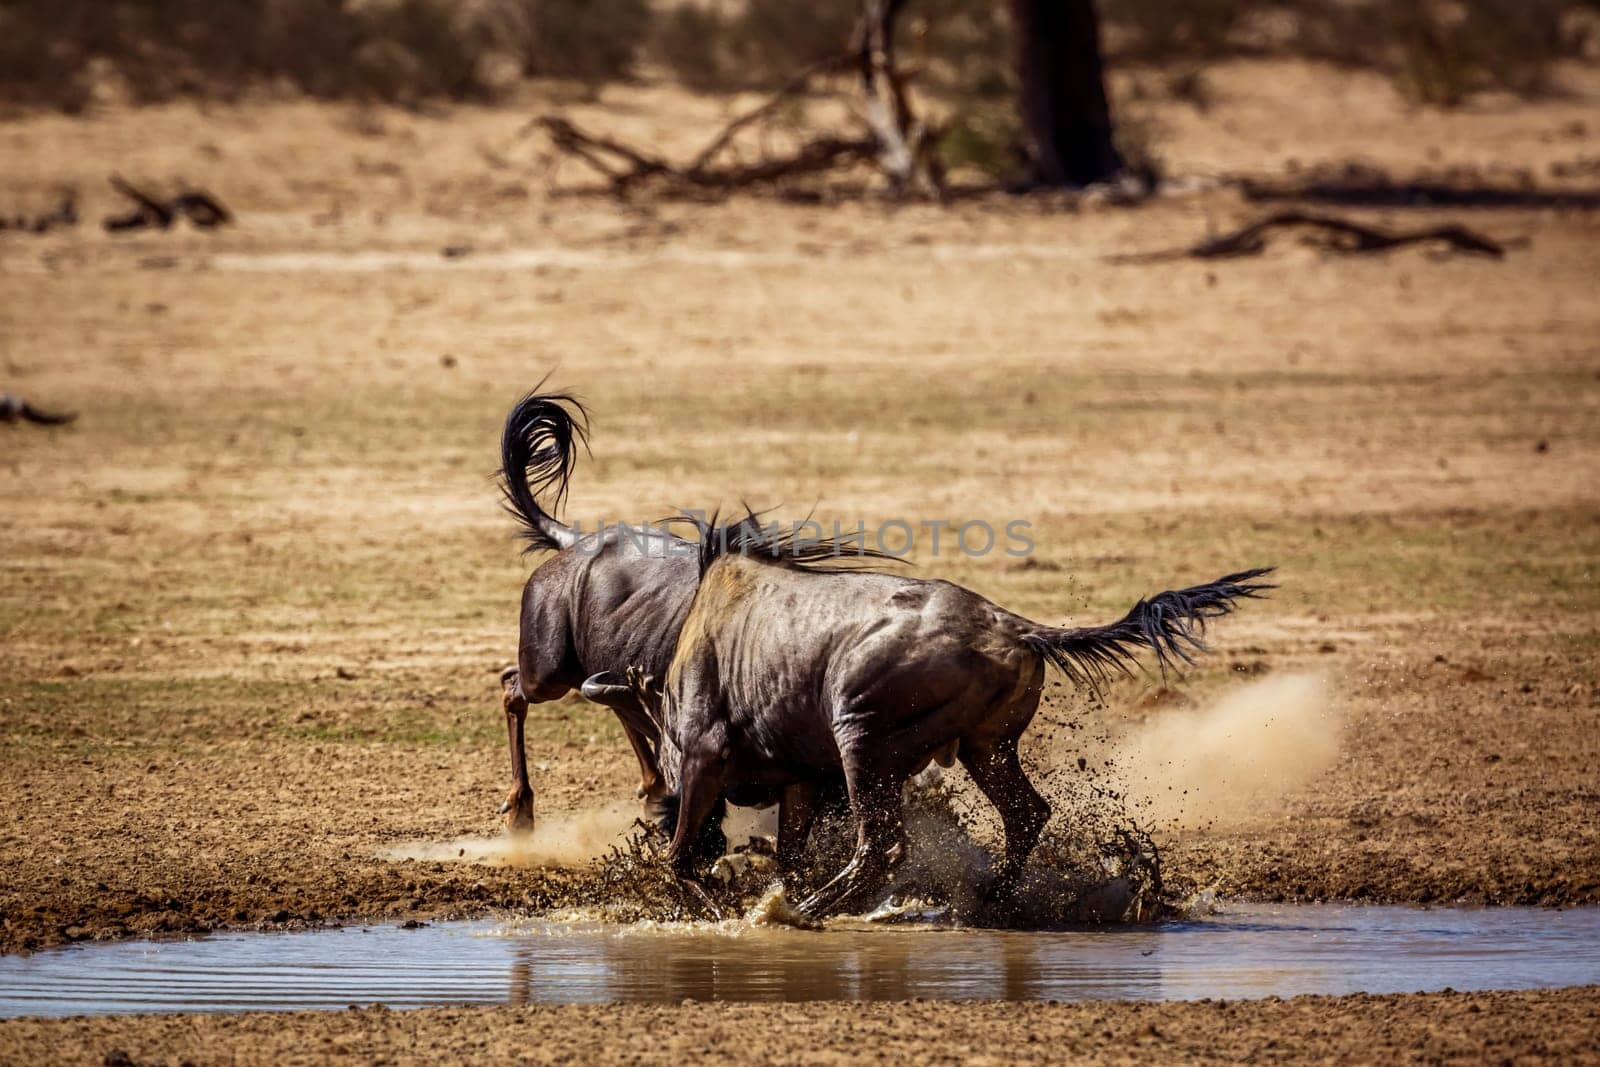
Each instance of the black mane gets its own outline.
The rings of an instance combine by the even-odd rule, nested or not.
[[[713,563],[724,556],[739,555],[801,570],[824,571],[875,570],[864,561],[877,560],[904,563],[903,559],[881,550],[867,547],[864,540],[845,537],[801,535],[805,523],[791,524],[787,529],[775,521],[763,527],[760,514],[746,506],[743,518],[726,522],[719,521],[719,513],[714,512],[708,520],[700,515],[684,513],[670,521],[691,525],[698,534],[699,570],[702,577]]]

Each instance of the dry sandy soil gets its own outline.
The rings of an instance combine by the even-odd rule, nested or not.
[[[1450,115],[1405,110],[1382,82],[1287,64],[1222,68],[1213,110],[1159,109],[1170,168],[1203,188],[1134,208],[991,197],[946,208],[855,201],[821,208],[754,196],[721,204],[633,203],[551,191],[516,111],[458,109],[432,116],[291,103],[22,118],[0,124],[0,211],[46,207],[58,181],[80,186],[89,223],[114,209],[105,175],[204,183],[239,212],[227,231],[108,236],[91,224],[47,237],[0,236],[0,387],[82,413],[72,428],[0,427],[0,950],[17,951],[93,937],[539,907],[561,896],[568,874],[378,859],[394,843],[493,833],[507,778],[494,672],[514,650],[517,595],[526,574],[491,486],[499,422],[511,401],[551,370],[593,406],[594,452],[577,471],[569,518],[634,520],[742,499],[829,518],[1031,521],[1033,560],[918,555],[919,573],[950,577],[1039,620],[1107,619],[1139,594],[1270,561],[1283,589],[1214,630],[1216,653],[1181,680],[1130,679],[1098,709],[1056,688],[1046,718],[1080,720],[1114,741],[1254,677],[1314,671],[1328,678],[1343,731],[1336,756],[1286,783],[1284,797],[1201,813],[1212,826],[1165,832],[1171,864],[1195,883],[1254,898],[1600,903],[1600,583],[1600,215],[1473,211],[1466,222],[1517,245],[1503,262],[1413,249],[1378,257],[1333,256],[1285,241],[1242,261],[1111,264],[1108,256],[1181,245],[1254,210],[1206,179],[1365,158],[1402,170],[1525,167],[1541,182],[1600,156],[1591,85],[1568,100],[1483,102]],[[1441,1057],[1553,1026],[1547,1056],[1571,1050],[1571,1026],[1597,1010],[1594,993],[1280,1004],[1238,1009],[1302,1049],[1367,1057],[1373,1033]],[[534,709],[529,723],[543,813],[625,798],[634,783],[618,730],[572,698]],[[578,110],[596,123],[678,147],[715,122],[727,102],[634,88]],[[1251,1039],[1196,1007],[1103,1009],[1133,1033],[1153,1024],[1192,1054],[1237,1059]],[[957,1025],[1022,1018],[1087,1055],[1134,1047],[1081,1032],[1095,1009],[918,1008]],[[319,1019],[329,1041],[444,1041],[474,1013]],[[890,1035],[917,1032],[890,1009],[705,1009],[706,1019],[757,1017],[815,1036],[835,1011]],[[254,1048],[267,1022],[141,1023],[123,1045],[180,1049],[209,1036]],[[507,1016],[529,1040],[580,1017],[642,1041],[646,1010]],[[65,1029],[5,1024],[0,1041],[65,1040]],[[71,1031],[87,1056],[120,1024]],[[1436,217],[1413,211],[1355,215],[1407,225]]]
[[[51,1062],[97,1064],[318,1064],[330,1062],[417,1064],[469,1061],[554,1064],[925,1063],[974,1065],[1149,1062],[1252,1063],[1266,1062],[1583,1064],[1600,1062],[1600,989],[1584,988],[1536,993],[1432,994],[1170,1004],[804,1003],[770,1006],[688,1003],[671,1006],[439,1009],[398,1012],[371,1009],[289,1015],[183,1016],[14,1021],[0,1024],[0,1059],[21,1063],[48,1047]]]

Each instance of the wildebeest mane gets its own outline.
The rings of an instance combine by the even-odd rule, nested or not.
[[[1207,620],[1231,613],[1238,599],[1257,598],[1277,586],[1255,580],[1271,574],[1274,568],[1264,567],[1231,574],[1210,583],[1181,590],[1169,591],[1138,601],[1122,619],[1107,626],[1088,628],[1047,628],[1022,636],[1022,640],[1072,681],[1096,689],[1113,675],[1130,673],[1138,649],[1152,649],[1163,673],[1170,667],[1193,662],[1194,654],[1207,651],[1203,638]]]
[[[707,519],[700,515],[685,513],[675,517],[674,521],[692,526],[697,531],[700,574],[704,575],[715,561],[726,556],[737,555],[771,562],[796,569],[818,571],[851,571],[876,570],[867,561],[906,562],[900,557],[866,546],[864,539],[830,536],[819,532],[816,536],[801,533],[807,523],[792,524],[787,529],[775,522],[762,526],[761,514],[746,506],[744,517],[724,523],[716,511]]]

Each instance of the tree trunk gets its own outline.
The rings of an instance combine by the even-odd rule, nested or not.
[[[1078,186],[1114,178],[1125,169],[1113,142],[1111,118],[1105,88],[1098,19],[1093,0],[1010,0],[1020,92],[1019,108],[1032,168],[1031,184],[1051,186]]]

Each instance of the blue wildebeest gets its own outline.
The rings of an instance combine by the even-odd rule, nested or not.
[[[534,796],[527,769],[523,726],[529,704],[557,699],[575,688],[615,709],[637,758],[641,776],[640,795],[659,805],[668,797],[656,756],[657,729],[635,700],[606,687],[606,682],[621,683],[627,667],[648,664],[650,670],[665,671],[698,580],[694,547],[659,529],[623,530],[615,527],[583,534],[559,522],[538,501],[543,495],[557,508],[564,497],[579,447],[587,438],[586,411],[574,397],[559,393],[540,394],[537,388],[511,408],[503,429],[501,483],[507,510],[518,519],[528,549],[554,552],[531,575],[522,593],[517,663],[501,674],[514,784],[502,810],[513,833],[532,829]]]
[[[991,892],[1010,892],[1051,811],[1018,762],[1018,742],[1037,711],[1047,665],[1074,682],[1093,686],[1131,665],[1138,649],[1152,650],[1162,667],[1200,650],[1204,623],[1272,587],[1259,582],[1271,568],[1243,571],[1203,585],[1142,599],[1121,619],[1104,627],[1062,628],[1035,623],[953,583],[831,567],[813,538],[796,559],[794,537],[774,536],[752,515],[738,523],[702,525],[698,584],[661,686],[642,668],[629,671],[630,688],[658,725],[662,747],[677,749],[679,798],[676,825],[668,853],[677,875],[694,888],[698,828],[725,795],[780,790],[779,853],[787,868],[806,843],[818,783],[843,775],[858,836],[854,856],[839,874],[798,906],[811,917],[865,902],[905,853],[901,789],[910,776],[933,759],[955,755],[1001,816],[1007,845]]]
[[[522,593],[517,663],[501,672],[513,782],[502,811],[513,834],[532,829],[535,799],[528,772],[524,734],[528,704],[557,699],[573,689],[616,712],[638,761],[641,778],[639,794],[667,833],[674,833],[678,798],[662,774],[659,729],[627,682],[626,671],[633,667],[661,677],[669,665],[681,627],[700,580],[697,545],[660,526],[609,526],[586,534],[562,524],[538,502],[543,495],[556,508],[564,498],[579,446],[587,442],[587,412],[573,396],[560,393],[540,393],[537,387],[508,412],[501,439],[501,483],[506,509],[518,520],[529,549],[555,553],[535,568]],[[724,806],[718,799],[696,837],[695,855],[719,856],[725,843],[720,824]],[[750,789],[734,797],[737,802],[765,804],[777,798]]]

